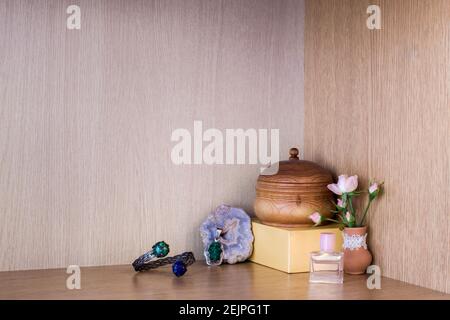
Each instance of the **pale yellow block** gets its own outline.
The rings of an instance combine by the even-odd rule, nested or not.
[[[289,273],[309,272],[310,253],[316,251],[320,251],[320,233],[325,232],[336,233],[336,240],[335,251],[342,252],[342,237],[341,232],[336,224],[317,227],[304,227],[290,228],[274,227],[263,224],[256,220],[252,220],[252,227],[255,240],[253,252],[250,261]]]

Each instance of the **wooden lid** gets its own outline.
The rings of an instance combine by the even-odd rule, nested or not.
[[[302,184],[325,184],[332,183],[332,176],[330,172],[314,162],[299,159],[299,150],[296,148],[292,148],[288,151],[290,155],[289,160],[281,161],[279,163],[279,169],[277,174],[273,175],[259,175],[258,181],[262,182],[273,183]]]

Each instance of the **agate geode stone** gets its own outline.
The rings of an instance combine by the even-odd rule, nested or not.
[[[218,241],[222,244],[223,250],[223,262],[231,264],[244,261],[251,255],[253,247],[253,242],[254,238],[251,229],[251,222],[250,218],[246,212],[239,208],[235,208],[225,205],[221,205],[209,214],[207,218],[202,224],[200,228],[201,235],[204,247],[205,256],[212,254],[214,259],[216,255],[220,254],[216,247],[220,243],[214,244],[217,234],[218,229],[222,230]]]

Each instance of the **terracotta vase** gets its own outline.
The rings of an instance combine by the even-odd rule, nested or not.
[[[367,267],[371,264],[372,260],[372,255],[367,248],[366,240],[367,236],[367,227],[360,227],[356,228],[345,228],[343,232],[344,232],[344,272],[348,274],[362,274],[366,273]]]

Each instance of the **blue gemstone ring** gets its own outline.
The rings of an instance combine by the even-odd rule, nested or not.
[[[157,268],[168,264],[172,264],[172,272],[178,277],[179,277],[185,274],[187,270],[187,266],[191,265],[195,262],[195,258],[193,252],[184,252],[184,253],[172,257],[168,257],[149,262],[147,263],[133,264],[135,271],[139,272]]]
[[[135,270],[137,266],[148,262],[155,258],[160,258],[164,257],[168,254],[170,250],[169,246],[166,242],[162,241],[159,241],[153,245],[151,250],[145,253],[135,260],[132,264]]]

